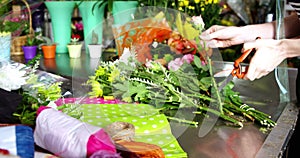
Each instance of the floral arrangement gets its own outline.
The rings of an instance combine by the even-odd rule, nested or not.
[[[199,123],[192,118],[188,120],[183,116],[175,115],[180,111],[191,110],[191,115],[203,115],[207,112],[214,114],[234,125],[242,127],[245,120],[248,119],[259,122],[262,126],[273,127],[276,123],[270,119],[270,116],[243,103],[240,99],[238,93],[233,91],[234,84],[232,82],[225,87],[221,92],[218,92],[216,80],[212,77],[212,68],[210,58],[207,59],[208,63],[206,64],[196,55],[189,54],[185,55],[181,58],[181,65],[175,70],[167,68],[158,62],[150,61],[145,66],[136,59],[133,47],[130,52],[127,48],[120,59],[114,62],[101,62],[94,75],[90,77],[87,83],[91,88],[90,97],[94,97],[113,96],[118,99],[131,103],[135,102],[149,104],[157,108],[171,120],[177,121],[190,124],[197,126]],[[224,100],[220,99],[224,96]]]
[[[90,97],[97,97],[112,96],[123,101],[131,103],[135,102],[153,105],[169,118],[169,119],[198,126],[198,122],[192,118],[186,118],[187,115],[177,115],[182,111],[190,111],[189,116],[199,115],[203,116],[208,112],[216,115],[226,121],[238,126],[242,127],[245,120],[256,121],[264,126],[273,127],[276,123],[270,119],[270,116],[243,103],[239,97],[238,92],[233,91],[234,84],[232,82],[226,85],[220,92],[216,81],[213,76],[213,70],[209,52],[201,43],[198,35],[204,28],[204,23],[201,16],[191,18],[183,21],[178,14],[176,21],[177,31],[163,30],[155,32],[156,37],[150,45],[153,58],[144,63],[140,61],[135,47],[133,45],[130,50],[126,47],[123,53],[118,60],[111,62],[101,62],[94,75],[90,77],[87,83],[91,88]]]

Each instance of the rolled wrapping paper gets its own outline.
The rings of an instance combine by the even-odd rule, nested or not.
[[[89,157],[95,152],[100,150],[104,150],[109,151],[112,153],[116,153],[116,149],[112,140],[108,134],[102,128],[90,125],[86,123],[80,121],[52,108],[41,108],[44,110],[39,109],[38,116],[36,122],[36,126],[34,134],[35,143],[39,146],[61,157]]]

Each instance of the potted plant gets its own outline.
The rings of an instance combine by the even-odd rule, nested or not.
[[[90,58],[101,58],[102,52],[102,45],[100,44],[98,44],[98,34],[93,31],[92,34],[92,43],[88,45],[89,52]]]
[[[51,39],[47,37],[42,36],[38,38],[40,38],[43,39],[41,40],[45,42],[39,45],[39,46],[42,50],[44,58],[49,59],[55,58],[56,50],[56,45],[57,45],[54,41],[53,43]]]
[[[19,29],[22,25],[22,23],[18,22],[16,22],[8,20],[0,20],[0,55],[0,60],[6,60],[6,61],[10,60],[10,57],[12,33],[13,32]]]
[[[81,42],[78,42],[80,38],[79,35],[73,35],[72,34],[71,41],[67,46],[69,54],[69,57],[72,58],[79,58],[81,56],[81,52],[82,44]]]
[[[24,53],[24,56],[25,60],[29,60],[33,59],[36,55],[37,54],[37,50],[38,46],[41,41],[37,39],[35,35],[33,36],[27,36],[27,39],[25,45],[22,46],[22,49]]]

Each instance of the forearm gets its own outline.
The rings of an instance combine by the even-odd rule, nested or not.
[[[282,40],[283,47],[283,51],[285,51],[286,57],[286,58],[290,58],[300,56],[300,44],[299,46],[300,39],[286,39]]]
[[[257,38],[255,37],[260,37],[263,39],[275,39],[276,35],[276,21],[273,21],[273,22],[261,24],[257,24],[244,26],[241,28],[250,34],[249,35],[248,42]],[[286,17],[284,20],[285,38],[292,38],[300,35],[300,22],[297,16],[298,15],[293,15]]]

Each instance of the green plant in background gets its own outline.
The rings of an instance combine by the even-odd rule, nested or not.
[[[213,25],[218,24],[220,24],[220,20],[221,20],[220,14],[222,10],[222,8],[220,4],[220,0],[191,0],[193,1],[187,0],[170,0],[172,1],[166,0],[138,0],[139,4],[141,7],[148,6],[154,6],[158,7],[167,8],[178,10],[187,14],[190,16],[197,16],[201,15],[205,24],[205,27],[208,28]]]

